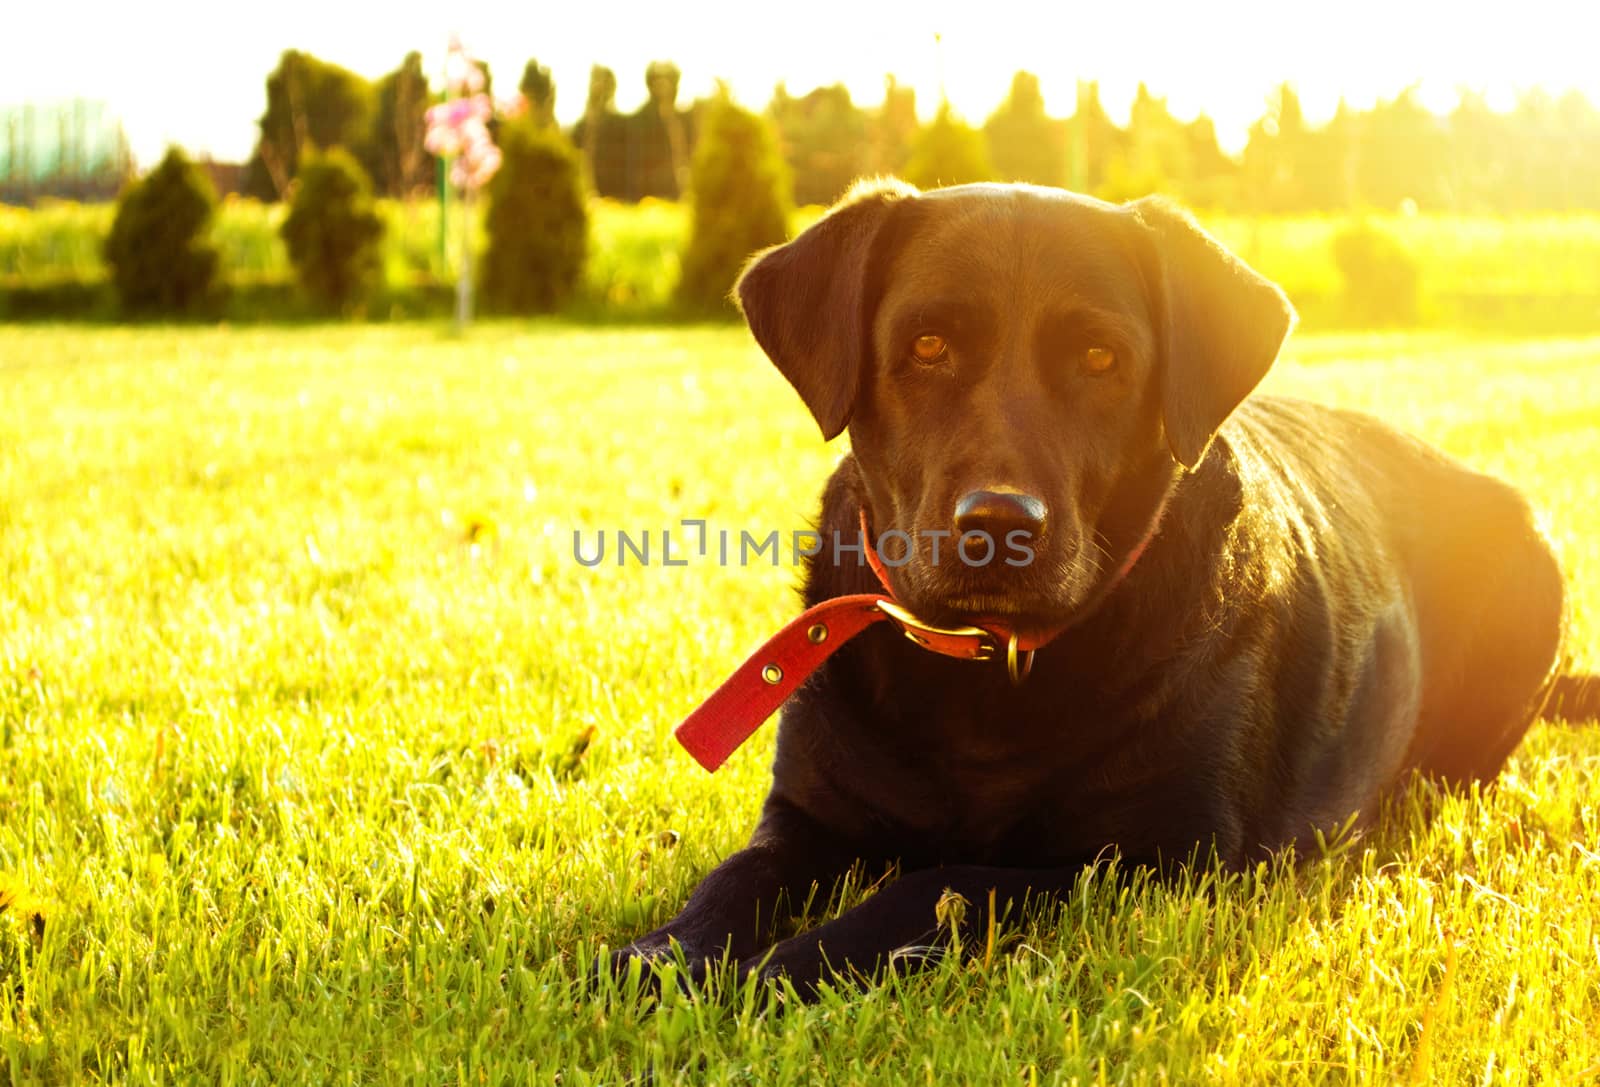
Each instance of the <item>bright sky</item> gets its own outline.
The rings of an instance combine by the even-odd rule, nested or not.
[[[0,106],[81,96],[105,99],[122,118],[139,162],[152,163],[169,141],[228,160],[247,157],[264,104],[264,79],[284,48],[301,48],[371,77],[393,68],[410,48],[421,49],[430,72],[439,72],[448,35],[457,30],[509,91],[531,55],[555,70],[560,118],[571,122],[582,110],[590,64],[602,62],[618,72],[618,107],[629,111],[645,98],[643,71],[650,59],[673,59],[685,73],[680,102],[706,93],[721,76],[747,106],[763,107],[780,79],[795,93],[842,79],[860,105],[880,102],[885,72],[915,87],[924,117],[936,105],[941,74],[956,110],[978,123],[999,103],[1016,68],[1037,72],[1052,114],[1071,114],[1077,78],[1100,80],[1104,104],[1121,122],[1141,78],[1184,119],[1204,110],[1214,118],[1224,146],[1236,151],[1278,81],[1294,82],[1313,121],[1330,116],[1341,94],[1360,107],[1420,80],[1425,104],[1447,110],[1460,86],[1484,91],[1502,109],[1521,88],[1579,89],[1600,104],[1599,5],[1595,0],[1521,0],[1516,5],[1385,0],[1187,0],[1178,3],[1059,0],[939,0],[886,4],[847,0],[760,6],[750,0],[693,0],[607,4],[585,1],[500,3],[394,0],[383,4],[293,0],[239,6],[213,0],[71,1],[11,4],[0,54]]]

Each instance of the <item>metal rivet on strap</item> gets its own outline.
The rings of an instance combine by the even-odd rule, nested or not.
[[[769,663],[762,670],[761,674],[764,681],[771,685],[776,685],[782,681],[783,677],[783,671],[778,665]]]
[[[815,644],[819,644],[823,642],[827,639],[829,633],[827,627],[823,624],[820,623],[810,626],[807,632],[808,639]]]

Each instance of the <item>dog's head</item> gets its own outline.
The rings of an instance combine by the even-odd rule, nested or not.
[[[1025,186],[969,185],[923,193],[891,180],[861,184],[815,226],[752,260],[735,292],[758,342],[798,392],[829,439],[849,427],[874,533],[897,529],[915,541],[912,558],[892,571],[895,594],[930,621],[1002,615],[1038,627],[1065,622],[1108,581],[1125,552],[1135,546],[1176,475],[1198,465],[1219,426],[1267,373],[1294,315],[1281,291],[1222,248],[1184,213],[1155,200],[1115,205],[1058,190]]]

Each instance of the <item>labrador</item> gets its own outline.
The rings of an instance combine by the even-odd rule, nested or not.
[[[1200,856],[1238,867],[1374,811],[1416,771],[1452,783],[1492,780],[1538,713],[1554,681],[1563,621],[1563,577],[1522,496],[1371,417],[1288,398],[1253,396],[1295,320],[1286,296],[1170,204],[1153,198],[1117,205],[1047,187],[978,184],[925,192],[885,179],[860,185],[814,227],[753,259],[735,289],[751,331],[830,439],[849,429],[850,448],[824,489],[819,527],[824,538],[897,534],[899,562],[862,563],[851,549],[825,548],[808,563],[806,604],[884,591],[923,625],[1023,632],[1037,647],[1029,674],[934,653],[883,623],[838,649],[783,707],[770,792],[749,845],[711,871],[675,918],[621,950],[613,965],[677,954],[789,979],[805,993],[839,972],[867,975],[941,945],[940,900],[953,892],[969,903],[959,925],[981,934],[994,911],[1060,895],[1110,849],[1128,863],[1165,869]],[[835,919],[773,944],[776,921],[857,864],[898,867],[899,878]],[[1028,561],[969,561],[969,542],[1025,539]]]

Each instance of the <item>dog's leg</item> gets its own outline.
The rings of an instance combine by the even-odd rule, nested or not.
[[[1019,869],[967,866],[926,869],[909,874],[835,920],[778,944],[765,959],[743,965],[765,977],[786,976],[801,994],[809,998],[830,974],[874,976],[886,967],[916,969],[938,959],[949,948],[952,929],[959,934],[964,949],[982,945],[989,923],[991,890],[997,921],[1017,918],[1025,904],[1056,899],[1069,892],[1083,871],[1081,864],[1050,869]],[[950,912],[952,892],[966,901]],[[943,918],[939,907],[942,901],[948,905]]]
[[[846,842],[793,807],[770,800],[749,846],[726,859],[697,886],[685,907],[675,918],[620,950],[612,961],[615,969],[625,968],[629,959],[655,960],[673,955],[675,943],[698,974],[709,960],[750,958],[768,943],[775,915],[781,905],[798,906],[806,900],[814,883],[827,890],[861,855]]]

